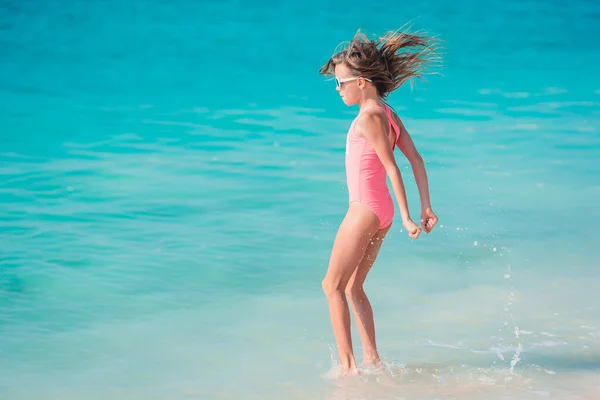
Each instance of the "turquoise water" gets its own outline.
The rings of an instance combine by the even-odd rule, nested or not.
[[[596,225],[600,222],[600,77],[597,66],[600,61],[600,5],[593,1],[392,2],[296,3],[157,1],[69,2],[7,1],[0,6],[0,399],[527,399],[592,399],[600,390],[600,322]],[[428,76],[428,84],[400,90],[390,100],[412,134],[429,168],[433,206],[441,221],[433,234],[410,241],[397,219],[366,286],[376,312],[379,346],[388,371],[352,380],[328,379],[336,355],[326,303],[320,288],[334,234],[347,206],[343,162],[346,129],[357,111],[343,106],[331,83],[316,73],[339,42],[349,39],[359,26],[374,34],[397,28],[409,21],[445,40],[443,76]],[[418,196],[407,162],[397,156],[406,181],[412,214],[418,216]]]

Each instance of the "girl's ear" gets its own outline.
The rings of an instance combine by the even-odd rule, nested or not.
[[[365,82],[366,82],[363,77],[360,77],[357,82],[360,89],[363,90],[365,88],[366,84]]]

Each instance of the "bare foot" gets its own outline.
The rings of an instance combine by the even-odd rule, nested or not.
[[[362,363],[363,367],[371,369],[379,369],[383,367],[383,364],[379,358],[373,358],[367,359],[365,358]]]
[[[356,376],[361,375],[359,370],[355,367],[350,369],[342,368],[340,369],[339,374],[340,377],[345,376]]]

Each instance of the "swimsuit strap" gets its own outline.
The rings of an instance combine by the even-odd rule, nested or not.
[[[385,112],[388,120],[389,126],[394,133],[395,140],[394,141],[392,149],[394,149],[397,141],[400,135],[400,130],[398,126],[395,122],[391,114],[391,111],[389,106],[385,105],[385,107],[378,105],[375,105],[368,107],[363,110],[361,110],[355,120],[358,119],[359,116],[365,112],[374,108],[380,108],[384,109]]]
[[[394,135],[395,139],[393,144],[392,151],[395,147],[395,145],[399,138],[400,134],[400,130],[398,126],[394,120],[391,114],[390,106],[386,106],[385,110],[390,126],[395,133]]]

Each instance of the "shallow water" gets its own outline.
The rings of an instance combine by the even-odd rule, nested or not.
[[[600,7],[594,2],[530,2],[375,4],[365,13],[363,3],[305,3],[279,5],[239,2],[101,3],[70,0],[60,9],[41,2],[4,2],[0,13],[0,137],[0,399],[309,399],[596,399],[600,392],[600,323],[596,226],[600,220],[600,132],[600,79],[597,73]],[[345,133],[356,110],[343,107],[333,87],[316,73],[338,42],[345,40],[361,25],[378,34],[410,20],[446,40],[443,76],[429,76],[429,84],[403,89],[389,99],[413,136],[428,165],[434,209],[441,219],[434,233],[411,242],[396,219],[366,286],[375,310],[380,352],[387,368],[358,377],[334,379],[336,356],[326,303],[320,288],[332,242],[346,205],[343,164]],[[418,195],[407,163],[399,157],[413,216],[419,215]],[[354,332],[359,360],[361,347]]]

